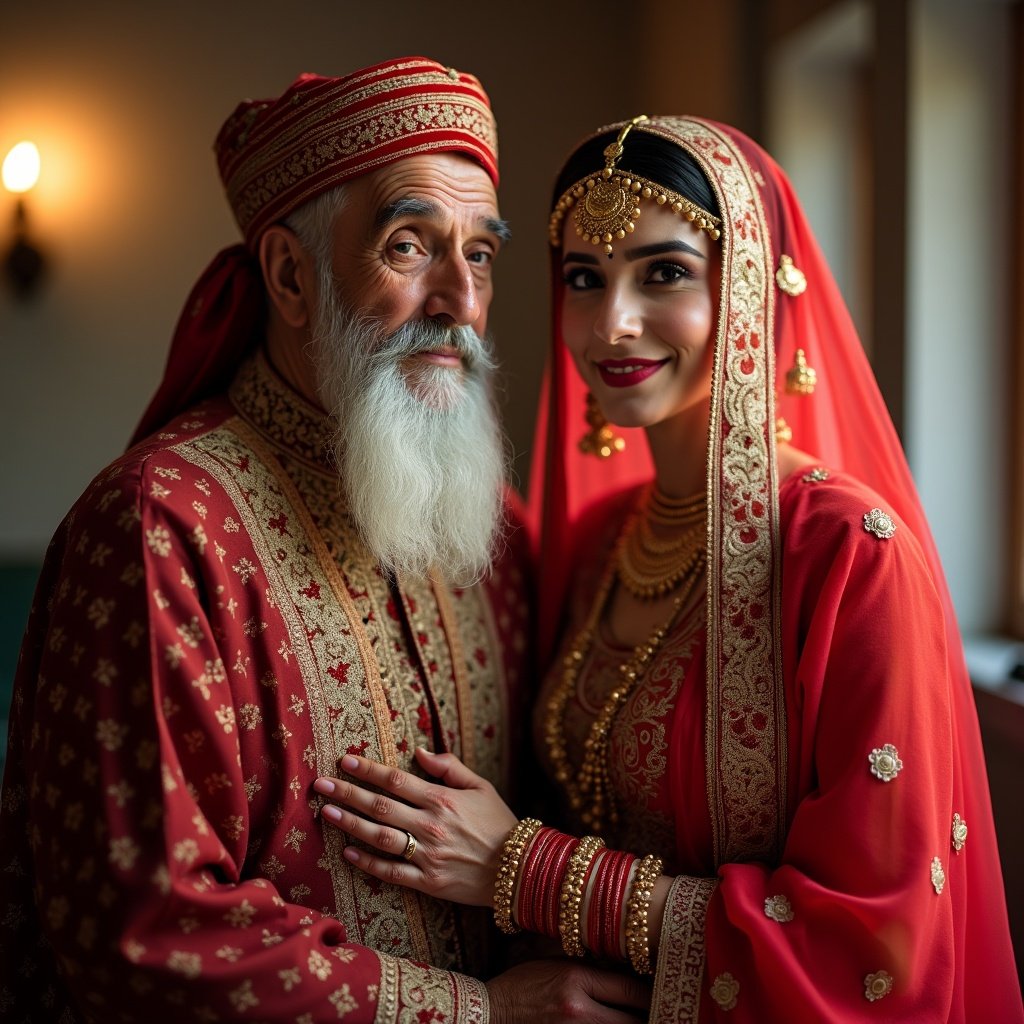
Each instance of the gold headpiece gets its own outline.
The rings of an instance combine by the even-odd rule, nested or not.
[[[551,245],[558,247],[561,243],[561,224],[568,210],[575,207],[576,233],[585,241],[595,245],[603,244],[603,252],[611,258],[613,241],[635,231],[635,221],[640,215],[640,201],[652,199],[660,206],[668,204],[672,210],[683,215],[716,241],[720,236],[721,220],[688,199],[643,177],[614,168],[622,154],[624,138],[635,125],[647,120],[646,115],[640,115],[624,125],[616,140],[603,151],[607,165],[600,173],[581,180],[569,188],[557,202],[549,220],[549,234]]]

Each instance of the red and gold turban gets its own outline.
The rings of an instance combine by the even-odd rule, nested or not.
[[[246,242],[220,252],[190,294],[175,333],[162,382],[132,437],[137,441],[198,400],[223,389],[242,356],[262,338],[264,297],[259,268],[253,255],[263,231],[319,195],[343,183],[410,155],[459,152],[478,162],[498,186],[496,127],[487,96],[477,78],[424,57],[408,57],[378,64],[339,78],[301,74],[278,99],[241,102],[222,127],[214,144],[218,165],[230,205]]]
[[[243,101],[221,129],[215,145],[219,168],[233,212],[249,246],[253,246],[263,230],[313,197],[337,185],[409,155],[437,152],[461,152],[478,161],[498,185],[496,128],[486,94],[475,77],[425,58],[416,57],[379,64],[339,79],[303,74],[277,100]]]

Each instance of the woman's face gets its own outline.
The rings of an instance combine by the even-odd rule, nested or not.
[[[718,244],[682,216],[652,202],[644,202],[633,233],[615,244],[612,258],[577,237],[573,215],[565,216],[562,250],[564,289],[561,311],[562,335],[580,374],[609,421],[623,427],[648,427],[664,422],[706,400],[710,393],[720,267]]]

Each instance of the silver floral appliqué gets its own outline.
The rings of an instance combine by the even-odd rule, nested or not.
[[[952,846],[957,853],[961,851],[966,841],[968,829],[966,824],[959,813],[954,813],[953,817],[951,833]]]
[[[869,755],[869,760],[871,773],[883,782],[891,782],[903,768],[903,764],[894,745],[888,743],[879,748],[874,748]]]
[[[880,970],[867,975],[864,980],[864,993],[867,1000],[873,1002],[885,997],[892,992],[893,985],[893,979],[886,971]]]
[[[873,534],[880,539],[890,539],[896,531],[896,525],[889,514],[878,508],[874,508],[863,515],[865,530]]]

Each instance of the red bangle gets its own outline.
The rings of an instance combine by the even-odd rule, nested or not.
[[[616,865],[616,872],[612,880],[609,897],[605,907],[604,954],[610,957],[620,959],[624,958],[622,943],[623,939],[622,918],[630,872],[638,857],[625,852]]]
[[[535,885],[538,872],[543,870],[546,863],[544,855],[546,847],[550,846],[558,834],[557,830],[550,828],[541,828],[524,856],[515,903],[515,920],[523,929],[536,930],[537,925]]]
[[[577,837],[563,835],[561,844],[551,858],[549,868],[544,880],[545,888],[541,894],[543,901],[543,914],[540,931],[551,938],[560,938],[559,919],[560,895],[568,863],[580,841]]]

